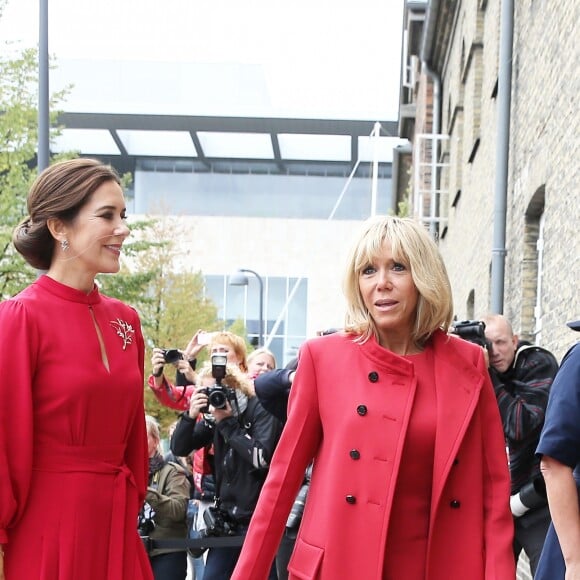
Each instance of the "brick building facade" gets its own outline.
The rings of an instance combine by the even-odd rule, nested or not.
[[[406,1],[399,135],[412,141],[413,149],[399,154],[401,168],[411,159],[412,171],[396,174],[394,187],[400,200],[409,195],[413,212],[422,218],[437,238],[451,276],[457,319],[479,318],[492,309],[497,280],[492,274],[494,231],[498,226],[497,181],[499,134],[501,76],[500,55],[502,34],[502,0],[446,0],[423,2]],[[575,0],[555,0],[549,3],[533,0],[514,0],[511,85],[507,162],[505,252],[502,300],[503,312],[512,322],[515,330],[521,337],[544,346],[560,358],[576,337],[564,322],[580,317],[580,241],[579,146],[580,125],[577,105],[580,82],[577,66],[580,49],[575,33],[580,23],[580,4]]]

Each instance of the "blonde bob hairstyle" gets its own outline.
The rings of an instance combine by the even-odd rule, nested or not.
[[[247,349],[246,344],[243,338],[229,331],[217,331],[212,334],[210,344],[208,345],[210,354],[215,344],[221,344],[231,347],[239,361],[239,367],[245,374],[248,370],[247,361]]]
[[[349,254],[343,282],[343,289],[347,304],[345,320],[345,332],[359,335],[357,340],[364,343],[373,333],[378,340],[378,331],[375,323],[365,305],[360,290],[359,281],[362,271],[382,255],[385,242],[389,243],[394,259],[409,269],[419,295],[416,309],[415,322],[411,337],[417,346],[423,346],[435,330],[440,329],[447,332],[453,316],[453,304],[450,283],[443,260],[435,243],[426,231],[425,227],[414,219],[389,216],[376,216],[366,221]]]

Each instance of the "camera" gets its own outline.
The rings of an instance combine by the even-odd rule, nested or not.
[[[226,407],[229,397],[227,392],[227,388],[220,385],[210,387],[206,387],[202,392],[208,396],[208,404],[217,409],[222,409]]]
[[[531,510],[546,506],[548,503],[545,482],[542,476],[537,476],[522,487],[517,494],[510,496],[510,508],[514,517],[519,517]]]
[[[210,536],[217,537],[229,536],[236,535],[237,527],[237,523],[231,519],[228,513],[214,506],[211,506],[204,511],[203,516],[206,528],[200,531],[201,536],[204,537]]]
[[[178,349],[163,349],[163,354],[165,363],[171,364],[177,362],[183,358],[182,352]]]
[[[221,384],[226,375],[227,357],[225,354],[213,354],[211,357],[212,377],[216,379],[216,384],[212,386],[201,389],[201,392],[207,395],[209,405],[216,409],[224,409],[227,405],[228,400],[235,401],[235,391]],[[201,411],[207,413],[210,408],[206,407]]]
[[[485,332],[485,325],[484,321],[466,320],[459,322],[455,322],[452,328],[452,332],[463,339],[483,347],[490,351],[491,349],[491,343],[486,339]]]
[[[227,357],[225,354],[221,354],[212,354],[211,357],[212,373],[212,377],[216,379],[217,385],[221,385],[221,381],[225,378],[226,374]]]
[[[145,502],[142,507],[138,515],[137,527],[139,535],[142,537],[150,536],[154,529],[156,525],[154,519],[155,513],[149,504]]]
[[[519,497],[523,505],[530,509],[535,509],[539,507],[542,507],[547,504],[547,495],[545,482],[543,477],[536,477],[530,482],[523,486],[520,490]]]
[[[306,498],[309,488],[309,484],[307,483],[302,485],[292,507],[292,508],[287,520],[286,527],[292,529],[297,528],[301,521],[304,509]]]

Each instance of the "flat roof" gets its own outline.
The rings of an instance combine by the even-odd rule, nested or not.
[[[125,171],[134,171],[137,162],[162,164],[171,160],[182,163],[183,170],[206,172],[257,171],[275,174],[291,174],[324,173],[340,175],[348,174],[358,163],[364,173],[368,173],[368,165],[374,161],[391,166],[393,150],[401,141],[397,136],[397,121],[382,121],[246,117],[62,112],[57,120],[63,135],[53,140],[51,148],[54,152],[73,150],[84,156],[99,156]],[[376,125],[379,129],[378,136],[374,131]]]

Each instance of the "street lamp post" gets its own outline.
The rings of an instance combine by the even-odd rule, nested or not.
[[[248,286],[249,280],[245,273],[253,274],[257,278],[259,285],[259,345],[261,348],[264,344],[263,306],[264,294],[263,281],[260,275],[256,272],[250,269],[240,268],[229,277],[229,284],[236,286]]]

